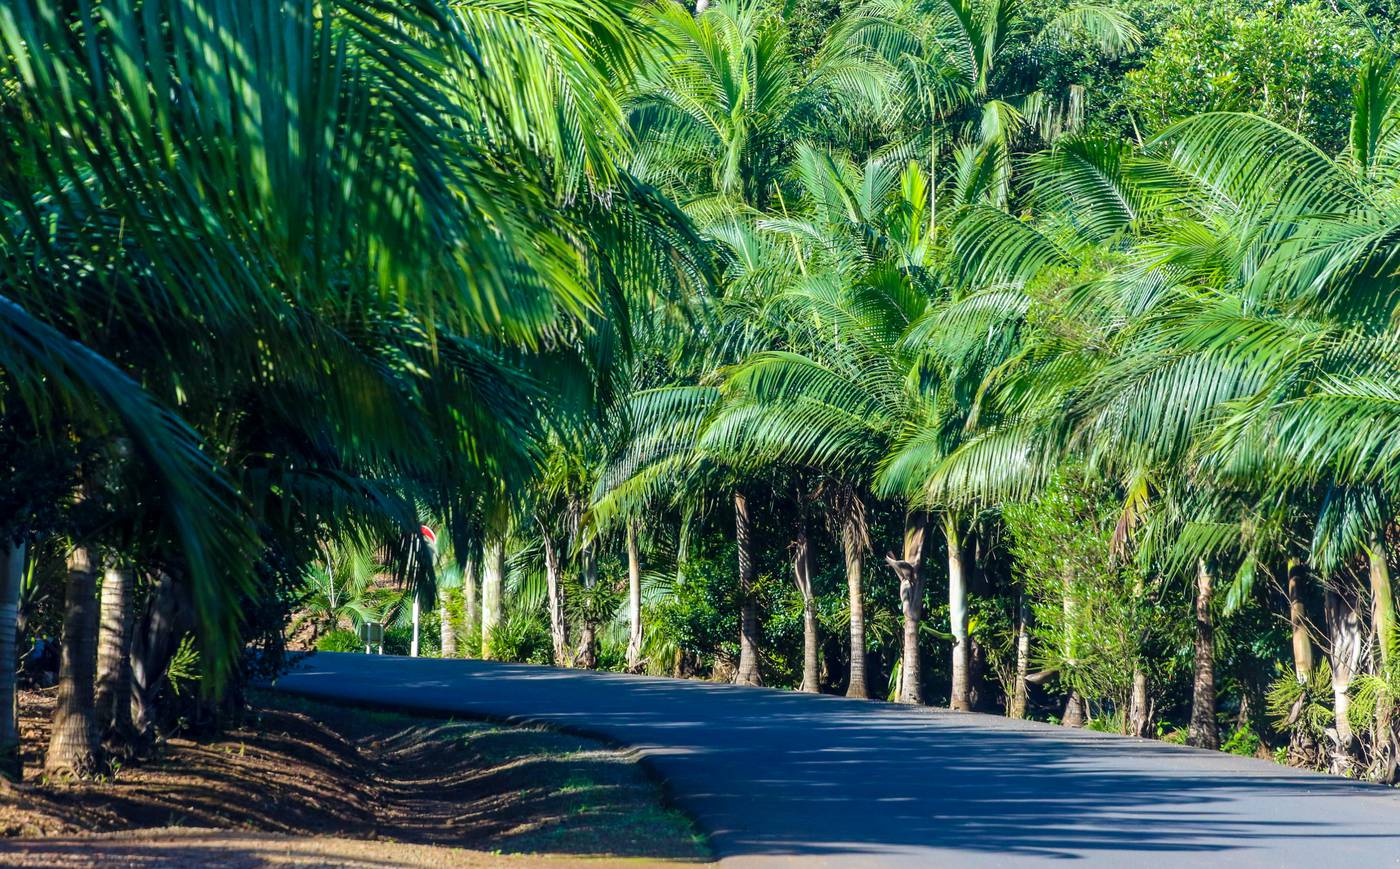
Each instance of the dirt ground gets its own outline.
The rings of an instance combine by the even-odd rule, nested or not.
[[[705,845],[686,818],[663,807],[660,789],[627,753],[587,740],[549,731],[472,722],[426,720],[313,703],[273,694],[257,695],[247,725],[211,741],[169,740],[146,762],[117,770],[105,781],[54,784],[37,778],[52,699],[42,693],[25,693],[20,704],[26,749],[26,782],[0,792],[0,866],[467,866],[566,866],[709,861]]]

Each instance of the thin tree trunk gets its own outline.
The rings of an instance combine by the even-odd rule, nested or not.
[[[439,597],[439,612],[441,643],[441,658],[458,658],[458,649],[456,629],[451,620],[445,590]]]
[[[756,572],[754,561],[751,520],[746,497],[737,490],[734,494],[741,616],[740,633],[740,658],[735,677],[736,684],[755,686],[762,685],[758,664],[759,652],[759,626],[757,603],[754,599]]]
[[[23,771],[17,711],[17,632],[18,614],[24,575],[26,544],[6,540],[0,551],[3,556],[0,578],[0,702],[4,708],[0,712],[0,775],[15,781],[21,780]]]
[[[950,706],[954,711],[970,711],[970,674],[971,670],[970,645],[968,634],[968,597],[961,538],[956,518],[950,513],[945,515],[944,522],[948,553],[950,625],[954,640],[951,665],[952,675]]]
[[[415,589],[412,600],[411,618],[412,622],[412,629],[410,651],[410,657],[419,657],[420,633],[421,612],[420,595]]]
[[[119,740],[127,738],[133,733],[131,715],[131,679],[130,652],[133,614],[132,610],[133,578],[130,569],[114,566],[104,572],[101,594],[95,705],[97,726]]]
[[[695,14],[697,17],[703,14],[710,6],[710,0],[696,0],[695,7]]]
[[[901,557],[896,559],[888,554],[886,560],[898,576],[902,621],[902,650],[897,698],[901,703],[920,704],[924,703],[919,631],[923,614],[923,601],[925,580],[922,565],[924,545],[927,532],[927,516],[921,511],[910,510],[906,515]]]
[[[1372,629],[1383,665],[1389,666],[1393,643],[1397,640],[1394,634],[1395,620],[1395,605],[1384,536],[1379,534],[1372,538],[1369,549],[1369,575],[1372,600]]]
[[[1134,664],[1128,713],[1124,722],[1126,734],[1146,738],[1150,727],[1152,714],[1151,701],[1148,689],[1148,676],[1141,663],[1142,649],[1136,651],[1138,658]],[[1145,581],[1140,572],[1135,579],[1133,593],[1134,605],[1140,612],[1145,594]]]
[[[575,664],[586,669],[594,669],[597,663],[596,625],[591,617],[585,617],[580,626],[580,641]],[[596,550],[591,542],[584,546],[581,556],[583,585],[587,589],[593,589],[597,582],[597,561]]]
[[[1028,704],[1028,686],[1030,642],[1030,626],[1031,612],[1028,595],[1023,588],[1019,595],[1016,643],[1016,667],[1015,680],[1009,712],[1010,717],[1020,719],[1025,718]]]
[[[820,693],[820,681],[818,645],[819,640],[811,568],[811,555],[809,542],[804,528],[799,530],[798,535],[792,546],[794,580],[803,601],[804,634],[803,676],[800,691],[808,693]]]
[[[1189,724],[1187,743],[1198,748],[1219,749],[1218,727],[1215,714],[1214,631],[1212,608],[1213,577],[1204,559],[1198,559],[1197,590],[1195,605],[1195,654],[1191,719]]]
[[[145,610],[133,633],[130,658],[132,699],[131,712],[135,729],[141,736],[151,736],[157,725],[157,700],[166,682],[168,667],[182,637],[195,626],[193,605],[188,588],[175,582],[171,575],[163,571],[158,573],[156,583]]]
[[[1307,577],[1307,563],[1294,559],[1289,559],[1287,569],[1287,593],[1292,640],[1292,650],[1296,677],[1299,683],[1305,683],[1311,675],[1315,665],[1313,648],[1308,628],[1306,608],[1303,597],[1303,590]]]
[[[478,577],[478,562],[474,559],[469,559],[463,565],[463,579],[462,590],[464,609],[464,626],[466,634],[468,657],[474,640],[479,650],[481,611],[480,610],[480,591]]]
[[[540,524],[544,554],[552,651],[552,659],[555,666],[566,667],[571,664],[567,642],[567,623],[564,609],[565,601],[565,592],[562,583],[558,551],[552,538],[541,522]]]
[[[1326,600],[1327,619],[1331,641],[1332,686],[1334,695],[1334,724],[1329,733],[1333,740],[1332,772],[1341,775],[1351,773],[1355,763],[1355,735],[1349,719],[1350,700],[1349,687],[1360,666],[1364,636],[1354,590],[1349,588],[1335,587],[1328,589]]]
[[[84,545],[75,545],[68,554],[59,682],[50,742],[45,760],[45,773],[52,775],[90,776],[98,770],[100,759],[97,729],[94,714],[94,683],[96,664],[97,617],[96,580],[91,550]]]
[[[490,637],[502,618],[502,600],[505,570],[504,540],[496,539],[486,545],[483,560],[481,630],[482,659],[493,660],[494,656]]]
[[[863,518],[863,507],[852,494],[842,519],[840,535],[848,587],[850,658],[847,697],[865,699],[869,697],[867,682],[867,662],[863,592],[863,558],[867,536]]]
[[[628,603],[629,637],[626,656],[626,668],[629,673],[639,673],[643,670],[642,651],[643,635],[642,614],[641,566],[636,526],[635,522],[629,521],[626,528],[627,540],[629,592]]]

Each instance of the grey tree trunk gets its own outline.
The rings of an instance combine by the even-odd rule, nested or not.
[[[756,577],[756,568],[754,562],[751,519],[745,494],[735,491],[734,496],[741,616],[740,623],[740,658],[735,676],[735,684],[757,686],[762,684],[759,668],[759,621],[754,592]]]
[[[887,554],[886,560],[898,577],[902,620],[902,648],[897,699],[902,703],[919,704],[924,703],[921,658],[919,647],[919,631],[922,619],[925,581],[922,565],[924,545],[927,531],[927,517],[920,511],[909,511],[906,515],[902,552],[899,559]]]
[[[792,545],[794,581],[803,600],[804,633],[803,675],[800,690],[807,693],[820,693],[819,653],[818,648],[819,639],[812,576],[810,544],[803,528]]]
[[[1198,748],[1219,749],[1218,726],[1215,713],[1214,632],[1212,607],[1213,577],[1204,559],[1198,559],[1197,584],[1195,606],[1195,658],[1193,672],[1192,712],[1188,730],[1187,743]]]
[[[482,659],[493,660],[494,656],[491,644],[491,636],[501,619],[502,613],[502,600],[505,570],[504,541],[498,538],[488,543],[485,548],[483,560],[481,628],[481,639]]]
[[[478,576],[478,562],[474,559],[469,559],[463,565],[463,577],[462,590],[464,609],[464,626],[469,657],[473,641],[479,641],[480,637],[481,612],[480,607],[480,590]],[[478,649],[480,644],[476,642]]]
[[[626,656],[626,668],[629,673],[640,673],[643,667],[642,654],[643,633],[642,613],[641,566],[636,526],[635,522],[629,521],[626,528],[627,539],[629,592],[628,603],[629,637]]]
[[[136,732],[143,736],[150,736],[156,728],[158,698],[166,682],[168,665],[181,639],[195,624],[193,605],[187,588],[179,584],[167,573],[161,571],[142,617],[136,624],[131,641],[130,665],[131,669],[131,714]]]
[[[1395,623],[1395,603],[1387,557],[1386,544],[1383,534],[1376,534],[1371,540],[1369,550],[1369,576],[1372,601],[1372,629],[1382,663],[1388,666],[1396,638],[1394,633]]]
[[[97,617],[97,587],[92,552],[84,545],[75,545],[68,554],[65,588],[65,603],[58,689],[51,736],[44,766],[46,774],[87,777],[97,773],[101,759],[94,705],[94,684],[96,664]]]
[[[1148,676],[1141,663],[1141,649],[1137,649],[1138,659],[1134,664],[1128,713],[1124,720],[1124,730],[1129,736],[1146,737],[1149,731],[1153,712],[1151,700],[1148,689]],[[1134,583],[1134,606],[1141,609],[1145,595],[1145,580],[1139,572]]]
[[[18,615],[24,575],[26,544],[5,540],[0,550],[0,608],[0,701],[3,705],[0,715],[0,775],[15,781],[21,780],[23,772],[19,729],[17,714],[17,651]]]
[[[961,535],[956,518],[950,514],[945,514],[944,525],[947,540],[949,583],[950,631],[954,637],[951,666],[952,678],[950,697],[950,707],[956,711],[971,711],[971,667],[970,644],[968,633],[968,594]]]
[[[1355,590],[1347,587],[1335,586],[1328,589],[1326,597],[1326,615],[1331,641],[1332,685],[1334,696],[1334,726],[1328,730],[1333,743],[1331,772],[1344,776],[1354,770],[1356,758],[1355,734],[1349,719],[1350,701],[1349,691],[1350,683],[1359,670],[1364,643],[1364,634],[1358,609]]]
[[[133,733],[131,714],[131,674],[130,655],[133,614],[132,610],[133,576],[129,569],[113,565],[105,571],[101,589],[95,705],[97,726],[119,741],[129,738]]]
[[[1303,591],[1307,578],[1307,565],[1300,560],[1290,559],[1287,568],[1287,593],[1292,640],[1292,650],[1296,677],[1299,683],[1305,683],[1311,675],[1315,665],[1313,648],[1309,632],[1306,608],[1303,596]]]
[[[450,617],[445,589],[439,596],[439,611],[441,646],[441,656],[445,658],[458,658],[458,647],[456,629]]]
[[[842,519],[840,535],[848,587],[850,661],[847,697],[865,699],[869,697],[867,682],[867,660],[865,634],[865,618],[863,600],[863,556],[867,543],[867,535],[862,514],[862,507],[853,495]]]
[[[416,590],[413,595],[411,607],[412,634],[411,634],[410,657],[419,657],[420,636],[421,606],[419,593]]]
[[[557,667],[567,667],[571,664],[567,641],[567,624],[564,610],[565,596],[560,570],[559,555],[555,543],[544,525],[540,523],[544,554],[553,663]]]
[[[1083,727],[1087,719],[1087,714],[1083,698],[1073,689],[1067,699],[1061,722],[1062,726],[1078,728]]]
[[[1009,717],[1021,719],[1026,717],[1028,702],[1028,684],[1027,679],[1029,675],[1030,629],[1031,611],[1027,594],[1023,589],[1019,596],[1019,601],[1016,640],[1016,662],[1015,683],[1008,712]]]
[[[576,666],[587,669],[594,669],[597,665],[597,644],[596,635],[597,627],[591,616],[585,616],[579,627],[579,647],[575,657]],[[593,542],[584,546],[581,555],[582,567],[581,571],[583,584],[586,589],[593,589],[597,582],[597,557]]]

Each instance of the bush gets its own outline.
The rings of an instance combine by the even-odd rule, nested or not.
[[[316,649],[320,651],[335,652],[352,652],[363,651],[364,647],[356,632],[346,629],[334,629],[322,635],[317,639]]]

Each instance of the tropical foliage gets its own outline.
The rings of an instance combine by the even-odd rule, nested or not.
[[[15,653],[40,638],[63,644],[50,772],[94,773],[106,752],[122,752],[282,665],[288,645],[359,649],[359,626],[386,625],[388,650],[526,660],[940,703],[1252,751],[1388,782],[1400,775],[1400,645],[1392,584],[1399,477],[1400,64],[1385,11],[1276,0],[1207,4],[1189,0],[702,0],[695,8],[657,0],[542,0],[115,0],[96,5],[17,0],[0,17],[0,430],[4,451],[0,688],[12,692]],[[10,759],[19,738],[11,720],[0,732]]]

